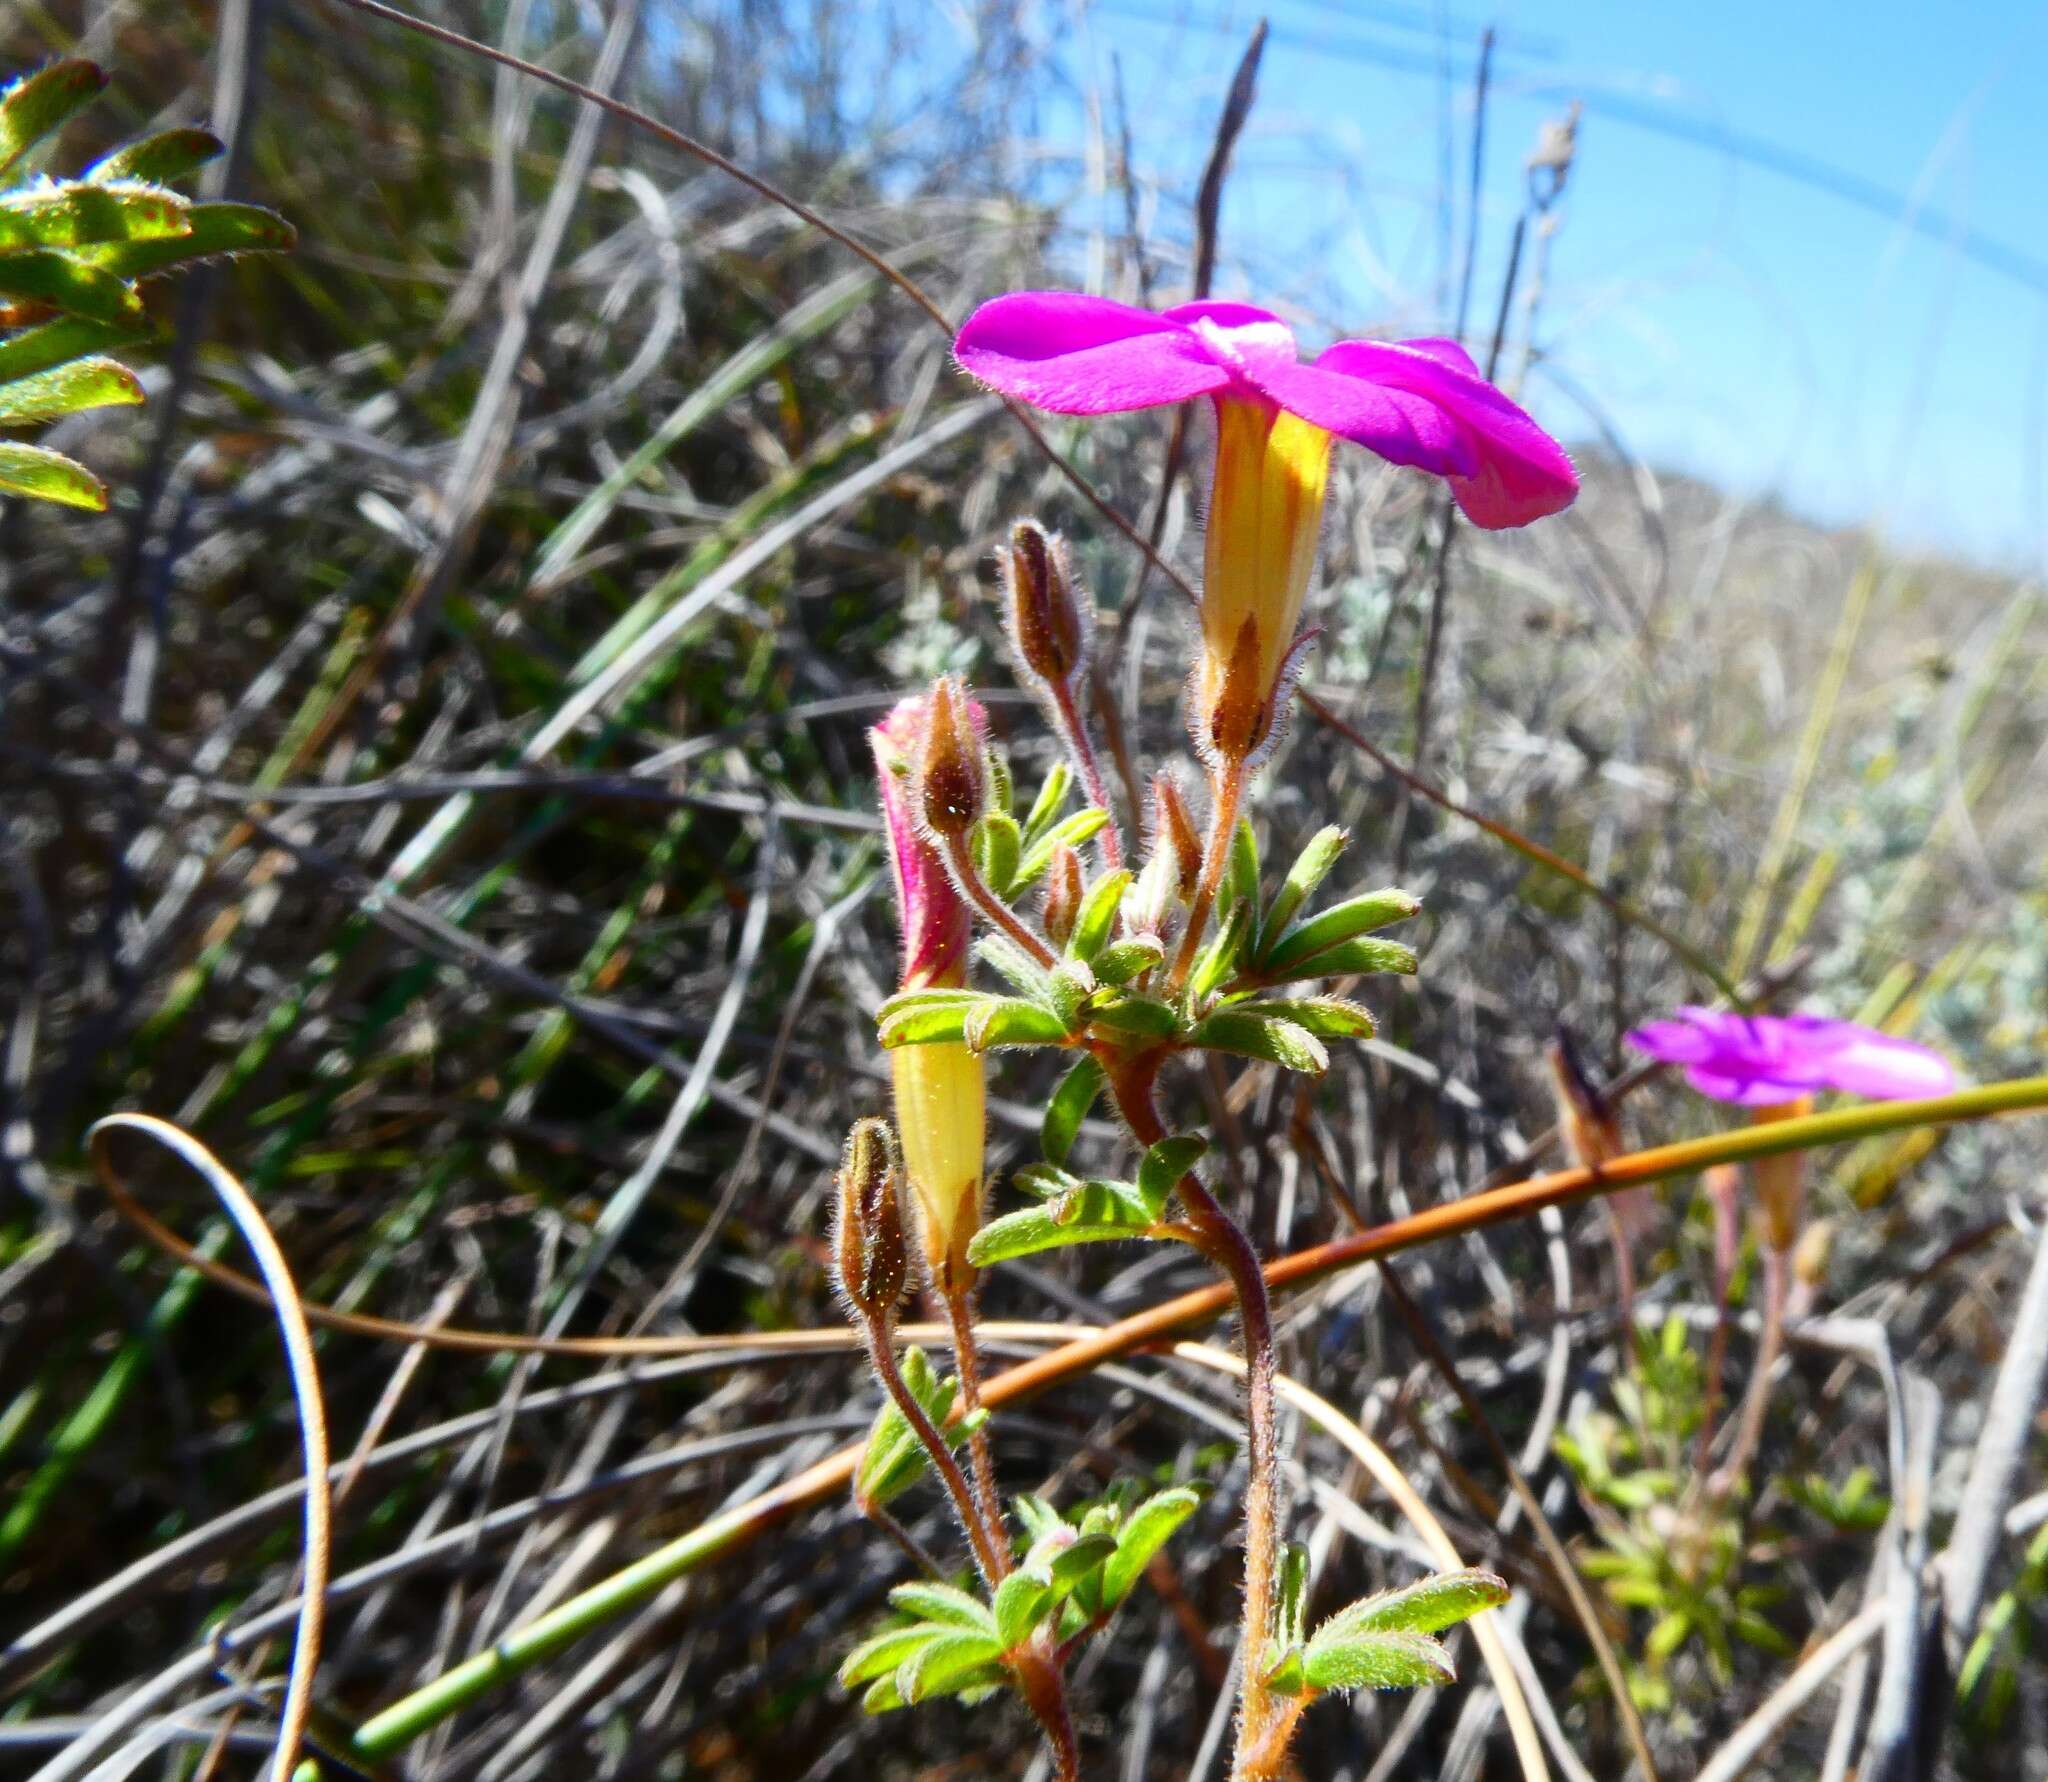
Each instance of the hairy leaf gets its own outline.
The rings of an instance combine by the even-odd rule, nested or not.
[[[1041,1124],[1041,1144],[1046,1159],[1056,1165],[1064,1165],[1081,1126],[1105,1083],[1102,1067],[1093,1055],[1084,1053],[1063,1078],[1048,1101]]]
[[[93,511],[104,511],[109,503],[105,485],[85,467],[57,453],[36,446],[0,441],[0,492],[23,495]]]
[[[108,77],[94,63],[77,57],[52,62],[20,78],[0,93],[0,175],[5,175],[26,152],[90,101],[106,86]]]
[[[1104,1608],[1115,1608],[1127,1598],[1151,1559],[1200,1505],[1201,1496],[1194,1488],[1181,1485],[1156,1494],[1133,1510],[1116,1536],[1116,1549],[1104,1565],[1102,1598]]]
[[[1395,887],[1356,896],[1321,912],[1277,937],[1260,963],[1270,976],[1295,971],[1332,947],[1395,922],[1411,917],[1420,910],[1420,902],[1407,892]]]
[[[1403,1633],[1374,1633],[1347,1639],[1327,1639],[1320,1631],[1303,1652],[1303,1669],[1307,1685],[1318,1690],[1415,1688],[1442,1685],[1455,1681],[1455,1669],[1444,1647],[1427,1635]]]
[[[1211,1014],[1195,1028],[1190,1040],[1197,1046],[1258,1059],[1317,1076],[1328,1068],[1328,1054],[1320,1040],[1300,1025],[1286,1019],[1262,1015],[1249,1008],[1223,1008]]]
[[[207,129],[183,126],[160,132],[125,145],[89,166],[84,177],[96,183],[131,181],[164,184],[181,178],[223,154],[225,145]]]
[[[1378,1632],[1435,1633],[1509,1600],[1509,1588],[1501,1578],[1488,1572],[1470,1569],[1423,1577],[1409,1585],[1368,1597],[1334,1614],[1318,1631],[1318,1639],[1326,1635],[1343,1638]]]
[[[52,420],[93,407],[140,404],[145,398],[139,381],[122,366],[104,358],[86,358],[28,377],[0,384],[0,427]]]

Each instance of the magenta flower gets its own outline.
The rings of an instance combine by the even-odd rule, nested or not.
[[[902,989],[964,986],[971,942],[971,918],[968,906],[913,813],[911,771],[930,723],[930,698],[921,694],[903,699],[868,734],[876,763],[886,836],[893,868],[903,940]],[[976,729],[984,722],[980,706],[969,702]]]
[[[1956,1086],[1956,1072],[1939,1053],[1858,1024],[1814,1015],[1742,1015],[1686,1005],[1670,1019],[1649,1023],[1627,1034],[1628,1044],[1664,1062],[1683,1066],[1691,1087],[1712,1098],[1753,1107],[1787,1103],[1825,1089],[1881,1099],[1913,1098],[1947,1093]]]
[[[1207,396],[1289,413],[1316,428],[1368,447],[1391,461],[1443,476],[1469,519],[1486,529],[1519,526],[1560,510],[1575,498],[1579,480],[1568,456],[1526,413],[1482,377],[1469,355],[1453,340],[1343,341],[1304,366],[1287,324],[1266,310],[1242,303],[1209,301],[1186,304],[1155,313],[1103,298],[1063,292],[1016,292],[977,308],[958,335],[955,356],[968,373],[1003,392],[1055,413],[1099,414],[1142,409]]]

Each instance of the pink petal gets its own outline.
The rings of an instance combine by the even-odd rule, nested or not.
[[[1471,359],[1454,341],[1432,339],[1399,343],[1340,341],[1317,358],[1315,367],[1424,398],[1443,410],[1468,435],[1477,468],[1449,476],[1455,500],[1471,521],[1484,528],[1497,529],[1526,524],[1568,506],[1578,492],[1578,476],[1564,450],[1522,409],[1478,375]]]
[[[1187,326],[1132,306],[1077,293],[1017,292],[993,299],[973,312],[954,343],[957,362],[971,375],[1001,392],[1054,412],[1073,414],[1112,413],[1174,403],[1230,387],[1236,377]]]
[[[1273,313],[1246,303],[1217,300],[1201,300],[1168,308],[1162,318],[1190,329],[1218,361],[1252,381],[1269,366],[1295,366],[1299,356],[1296,341],[1289,327]]]
[[[1948,1061],[1929,1048],[1869,1032],[1833,1054],[1825,1061],[1823,1073],[1830,1088],[1876,1099],[1909,1099],[1947,1094],[1957,1086],[1957,1075]]]
[[[1472,477],[1481,470],[1480,458],[1468,432],[1438,404],[1424,396],[1324,369],[1321,363],[1314,365],[1259,366],[1251,375],[1258,388],[1280,406],[1330,432],[1372,450],[1392,462],[1453,479]]]
[[[1810,1092],[1810,1086],[1759,1077],[1745,1073],[1728,1073],[1700,1066],[1687,1067],[1685,1074],[1689,1083],[1697,1092],[1716,1100],[1743,1106],[1776,1106],[1795,1101]]]

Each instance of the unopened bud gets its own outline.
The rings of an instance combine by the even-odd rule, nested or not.
[[[1006,620],[1011,640],[1025,669],[1054,687],[1064,685],[1087,659],[1092,623],[1090,604],[1075,580],[1065,542],[1029,519],[1015,524],[1009,545],[998,555],[1006,594]]]
[[[1069,845],[1060,842],[1054,849],[1048,871],[1044,896],[1042,926],[1046,937],[1056,946],[1064,948],[1071,937],[1085,892],[1084,874],[1079,854]]]
[[[987,772],[985,747],[964,688],[958,681],[948,676],[935,683],[929,701],[928,720],[916,760],[917,801],[921,816],[932,833],[950,840],[963,840],[987,806]]]
[[[908,1284],[908,1261],[899,1195],[901,1170],[894,1136],[887,1121],[870,1117],[857,1122],[847,1137],[837,1182],[838,1191],[834,1251],[839,1287],[855,1310],[868,1319],[890,1319]]]
[[[1156,851],[1171,856],[1177,879],[1176,890],[1181,901],[1190,902],[1200,881],[1203,859],[1203,844],[1178,785],[1171,775],[1162,773],[1155,776],[1152,785],[1153,844]]]
[[[1752,1166],[1761,1228],[1768,1246],[1781,1253],[1791,1250],[1797,1242],[1803,1220],[1805,1163],[1802,1152],[1792,1151],[1756,1158]],[[1802,1097],[1789,1102],[1756,1107],[1751,1116],[1756,1124],[1768,1124],[1805,1115],[1812,1111],[1812,1098]]]
[[[1624,1149],[1612,1104],[1592,1079],[1573,1036],[1560,1025],[1545,1054],[1550,1073],[1559,1131],[1572,1158],[1581,1167],[1597,1171]]]

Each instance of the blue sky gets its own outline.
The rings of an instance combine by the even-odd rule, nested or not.
[[[1774,493],[1823,522],[1874,520],[1901,544],[1942,546],[2033,573],[2048,569],[2043,429],[2048,427],[2048,109],[2037,76],[2048,63],[2048,7],[1991,0],[1969,8],[1724,0],[1715,7],[1523,0],[1487,12],[1417,0],[1277,0],[1265,9],[1217,0],[1095,0],[1077,25],[1065,11],[1046,19],[1075,90],[1109,92],[1112,53],[1121,63],[1137,160],[1174,196],[1158,227],[1181,234],[1223,90],[1254,18],[1273,21],[1258,100],[1225,203],[1223,291],[1263,295],[1356,328],[1445,329],[1439,193],[1447,106],[1454,133],[1455,243],[1463,243],[1476,40],[1482,23],[1497,25],[1472,332],[1489,331],[1507,241],[1524,187],[1523,162],[1542,122],[1582,95],[1579,154],[1550,251],[1536,336],[1557,376],[1535,367],[1523,396],[1565,437],[1591,437],[1587,398],[1640,454],[1745,491]],[[1086,145],[1085,107],[1063,97],[1044,111],[1056,145]],[[1086,272],[1089,203],[1073,207],[1076,274]]]

